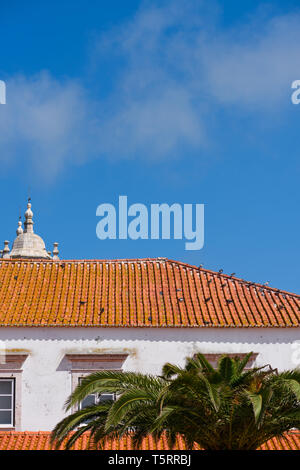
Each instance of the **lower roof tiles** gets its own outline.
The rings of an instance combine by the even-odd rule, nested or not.
[[[50,442],[50,432],[17,432],[11,431],[9,432],[0,432],[0,450],[52,450]],[[259,448],[259,450],[300,450],[300,431],[288,432],[283,438],[273,438]],[[132,440],[130,436],[124,436],[121,440],[115,439],[105,439],[103,450],[133,450],[134,448]],[[162,436],[158,441],[150,435],[144,438],[139,450],[170,450],[165,436]],[[93,450],[95,449],[88,433],[84,433],[76,442],[71,450]],[[185,443],[181,436],[178,436],[173,450],[186,450]],[[201,450],[196,444],[194,450]]]

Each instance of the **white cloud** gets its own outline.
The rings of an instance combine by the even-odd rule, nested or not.
[[[292,81],[300,76],[300,55],[299,51],[300,37],[300,15],[295,14],[270,19],[258,30],[256,23],[248,25],[243,32],[239,29],[231,31],[227,34],[220,35],[212,41],[205,49],[203,55],[204,73],[212,94],[218,102],[229,104],[233,103],[249,107],[249,109],[267,109],[276,106],[279,112],[279,104],[289,104],[290,89]]]
[[[106,103],[110,111],[106,116],[104,127],[105,133],[105,151],[125,156],[139,154],[160,158],[177,153],[179,143],[183,142],[187,147],[200,149],[207,142],[208,124],[214,117],[215,111],[222,107],[244,113],[255,113],[258,120],[269,113],[268,119],[273,120],[274,108],[278,117],[290,104],[290,83],[299,76],[300,64],[299,44],[300,40],[300,16],[296,14],[265,18],[264,10],[246,23],[225,30],[217,27],[219,11],[216,7],[209,15],[202,4],[192,2],[192,7],[182,9],[182,2],[174,1],[161,8],[154,6],[141,9],[129,23],[107,33],[98,41],[97,53],[100,67],[109,54],[120,59],[121,67],[115,71],[116,78],[113,90]]]
[[[189,95],[184,89],[174,86],[161,90],[161,95],[154,96],[150,94],[139,99],[130,100],[103,124],[99,130],[101,136],[100,145],[107,153],[120,157],[137,156],[154,160],[176,155],[178,147],[183,144],[195,146],[201,144],[203,137],[202,125],[197,114],[194,109]]]
[[[293,80],[300,78],[300,55],[298,51],[300,42],[300,17],[297,13],[263,20],[257,16],[247,23],[226,30],[218,27],[218,10],[216,6],[209,15],[200,2],[194,2],[183,8],[182,1],[173,1],[164,6],[143,6],[129,22],[104,34],[95,46],[93,71],[100,87],[93,90],[98,97],[104,79],[102,75],[111,75],[109,90],[104,98],[92,101],[83,85],[73,80],[58,81],[45,72],[33,77],[13,77],[7,81],[7,104],[0,107],[0,159],[17,159],[24,155],[44,179],[52,179],[66,166],[84,161],[88,158],[147,158],[154,161],[177,156],[182,149],[199,151],[209,140],[209,124],[220,106],[243,113],[256,113],[258,120],[261,113],[269,113],[269,120],[290,104],[290,87]]]
[[[20,76],[7,80],[7,104],[0,108],[0,160],[11,159],[27,159],[28,164],[33,166],[44,179],[51,179],[69,162],[73,163],[83,158],[85,149],[82,139],[86,131],[85,123],[88,116],[88,101],[84,91],[77,83],[70,81],[61,83],[52,78],[46,71],[32,78]]]

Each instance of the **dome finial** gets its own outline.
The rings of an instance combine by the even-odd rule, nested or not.
[[[53,255],[52,259],[55,260],[59,260],[59,256],[57,255],[59,255],[58,244],[56,241],[54,244]]]
[[[9,259],[10,257],[9,241],[5,240],[7,241],[4,241],[4,248],[2,252],[2,258],[5,259]]]
[[[18,227],[16,231],[17,236],[21,235],[23,232],[21,217],[20,215],[18,223]]]
[[[30,197],[28,198],[27,209],[25,213],[25,220],[24,225],[25,229],[24,232],[27,233],[33,233],[33,223],[34,225],[33,218],[33,213],[31,209],[31,199]]]

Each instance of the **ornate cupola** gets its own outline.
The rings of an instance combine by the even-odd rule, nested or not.
[[[13,244],[12,250],[10,252],[8,246],[9,242],[5,240],[5,246],[2,252],[2,258],[7,259],[51,259],[58,260],[58,252],[57,243],[54,244],[54,250],[53,257],[47,252],[44,241],[41,237],[34,233],[33,226],[34,225],[33,218],[33,213],[31,209],[31,201],[29,197],[25,214],[24,231],[22,227],[22,221],[19,219],[17,231],[16,232],[17,236]]]

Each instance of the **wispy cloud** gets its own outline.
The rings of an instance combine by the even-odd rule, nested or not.
[[[295,77],[299,77],[300,63],[299,45],[300,41],[300,14],[289,15],[271,18],[262,24],[258,19],[249,24],[245,25],[244,29],[238,28],[225,33],[216,35],[204,49],[202,58],[205,78],[212,95],[219,103],[234,104],[249,108],[249,110],[269,110],[283,104],[289,104],[290,86]]]
[[[85,145],[83,140],[87,127],[89,123],[88,110],[88,102],[85,92],[82,87],[73,81],[59,82],[53,78],[46,72],[42,72],[38,75],[28,78],[23,76],[13,77],[7,81],[7,105],[0,107],[0,156],[1,160],[9,159],[14,160],[26,159],[29,165],[33,166],[44,179],[52,179],[68,163],[73,163],[83,158]]]
[[[106,33],[98,42],[97,51],[99,66],[107,60],[108,55],[119,58],[120,67],[114,70],[116,77],[113,90],[105,102],[109,112],[101,129],[104,133],[102,141],[105,151],[111,155],[133,156],[139,154],[153,159],[176,155],[178,149],[182,153],[182,141],[187,149],[200,149],[211,139],[209,126],[218,108],[234,110],[240,113],[255,114],[257,120],[269,113],[269,119],[273,118],[275,109],[278,115],[290,105],[290,84],[300,71],[300,55],[298,51],[300,40],[300,15],[267,16],[264,9],[245,23],[226,29],[218,26],[220,12],[216,6],[208,13],[200,2],[191,2],[189,7],[182,9],[182,2],[172,2],[163,7],[154,6],[140,9],[131,21],[119,28]]]
[[[51,180],[66,166],[84,161],[88,158],[147,158],[155,161],[176,156],[183,149],[200,151],[210,137],[209,123],[214,115],[216,107],[235,109],[240,113],[274,113],[274,108],[281,112],[288,104],[291,82],[299,77],[300,59],[298,48],[300,41],[300,17],[297,13],[284,16],[270,17],[263,21],[258,16],[248,22],[225,30],[219,26],[217,3],[212,13],[208,13],[202,4],[190,2],[192,6],[183,8],[183,2],[173,1],[162,6],[144,5],[129,22],[109,31],[97,39],[93,52],[94,72],[101,89],[103,67],[112,71],[107,93],[103,96],[96,87],[88,92],[83,79],[58,81],[45,71],[34,77],[13,77],[7,81],[7,105],[0,107],[0,160],[17,159],[24,155],[42,177]],[[92,100],[90,93],[102,98]]]

